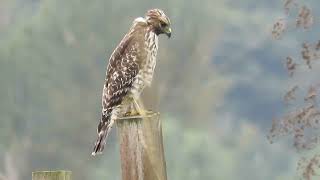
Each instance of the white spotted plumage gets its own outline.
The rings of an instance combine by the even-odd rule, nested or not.
[[[151,86],[152,81],[155,67],[156,65],[156,58],[158,47],[158,39],[157,35],[153,32],[151,31],[147,31],[150,32],[145,34],[145,51],[147,52],[147,56],[146,60],[142,65],[142,67],[138,74],[135,78],[133,83],[133,87],[131,90],[132,95],[135,97],[139,97],[145,86]]]
[[[131,105],[130,99],[139,97],[145,87],[151,85],[156,64],[156,58],[158,47],[158,35],[162,33],[160,27],[160,22],[166,21],[167,24],[170,25],[170,19],[164,14],[162,10],[156,9],[148,11],[145,18],[141,17],[135,19],[131,28],[111,55],[107,69],[105,83],[103,88],[102,103],[102,110],[101,119],[97,130],[98,136],[92,155],[95,155],[102,152],[108,135],[114,123],[114,121],[125,113]]]

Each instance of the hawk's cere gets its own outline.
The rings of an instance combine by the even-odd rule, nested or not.
[[[107,69],[105,82],[102,97],[102,114],[100,122],[97,129],[98,137],[93,150],[92,155],[95,155],[102,152],[108,135],[115,120],[133,107],[141,116],[144,113],[143,106],[140,100],[140,95],[146,85],[150,87],[156,63],[156,56],[158,48],[158,34],[166,34],[169,38],[171,35],[170,20],[161,9],[152,9],[147,12],[144,18],[140,17],[135,19],[131,28],[111,55]]]

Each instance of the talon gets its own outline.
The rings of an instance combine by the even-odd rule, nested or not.
[[[131,109],[123,115],[126,117],[133,116],[138,116],[139,114],[135,109]]]

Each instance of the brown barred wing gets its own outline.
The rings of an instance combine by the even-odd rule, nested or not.
[[[126,97],[131,89],[132,88],[132,84],[138,72],[139,67],[137,63],[133,62],[132,62],[125,67],[113,72],[113,75],[111,76],[111,80],[109,80],[109,83],[104,86],[103,93],[103,97],[102,104],[103,108],[102,112],[102,116],[106,118],[106,117],[111,116],[112,110],[116,107],[121,104],[124,97]],[[104,123],[104,119],[102,118],[100,123],[98,127],[98,132],[100,131]]]
[[[110,59],[107,71],[106,81],[103,89],[102,102],[102,112],[101,119],[98,126],[97,131],[99,136],[95,144],[94,150],[92,155],[102,152],[107,137],[110,131],[115,119],[117,118],[119,109],[118,107],[122,102],[123,98],[127,96],[130,91],[132,87],[133,82],[139,71],[139,63],[138,59],[141,59],[141,54],[146,54],[141,52],[141,48],[139,48],[139,41],[136,41],[136,38],[124,38],[124,42],[120,43],[119,47],[115,51]]]
[[[118,112],[117,106],[120,105],[123,99],[128,93],[130,91],[134,77],[137,75],[138,69],[138,65],[132,65],[131,71],[115,71],[114,74],[118,74],[114,80],[110,81],[109,85],[104,87],[103,94],[103,109],[101,117],[97,130],[98,134],[98,138],[95,145],[92,155],[102,152],[106,143],[106,140],[114,122],[115,118],[117,118],[119,112]]]

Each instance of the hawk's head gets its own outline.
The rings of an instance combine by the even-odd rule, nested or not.
[[[170,19],[166,16],[162,10],[158,9],[150,9],[146,14],[146,20],[148,24],[148,25],[152,27],[154,31],[157,35],[161,34],[165,34],[170,38],[171,36]]]

